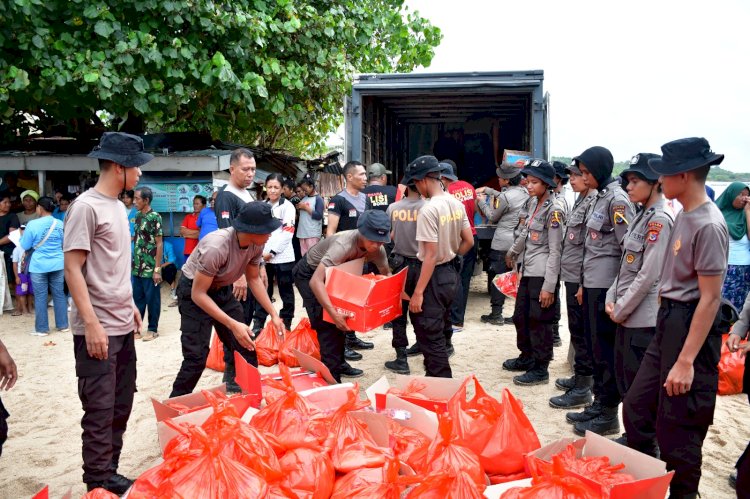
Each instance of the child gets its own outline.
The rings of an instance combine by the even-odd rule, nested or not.
[[[21,271],[25,254],[25,250],[19,245],[14,248],[12,255],[13,271],[15,276],[16,288],[16,306],[12,316],[20,316],[23,314],[31,314],[31,304],[27,297],[33,295],[33,290],[29,273],[22,273]],[[23,233],[26,226],[22,225],[19,230]]]

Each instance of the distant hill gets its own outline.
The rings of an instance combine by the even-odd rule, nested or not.
[[[750,173],[745,172],[741,173],[737,173],[718,167],[713,167],[709,173],[708,180],[713,181],[733,182],[732,181],[750,182]],[[617,175],[629,166],[629,161],[621,161],[614,164],[614,174]],[[572,162],[572,158],[568,157],[553,157],[552,160],[559,161],[569,164]]]

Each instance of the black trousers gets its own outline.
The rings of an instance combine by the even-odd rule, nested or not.
[[[614,348],[615,344],[616,325],[605,312],[605,303],[607,288],[583,288],[584,331],[587,341],[593,354],[594,396],[606,407],[617,407],[621,400],[615,377]]]
[[[330,371],[336,381],[341,383],[341,367],[345,360],[344,355],[346,332],[339,329],[333,324],[323,320],[323,307],[318,301],[311,289],[309,283],[313,270],[307,263],[306,256],[294,266],[293,273],[294,282],[301,296],[312,327],[317,333],[322,362]]]
[[[291,323],[295,312],[295,299],[293,283],[292,270],[295,264],[294,262],[278,264],[266,264],[266,269],[268,281],[267,289],[269,296],[273,296],[274,279],[278,285],[279,292],[283,305],[279,315],[286,322]],[[265,324],[268,314],[262,306],[256,302],[254,319],[262,324]]]
[[[2,449],[3,445],[7,439],[8,435],[8,429],[7,420],[10,416],[3,404],[0,397],[0,458],[2,455]]]
[[[616,381],[621,398],[623,398],[632,384],[649,345],[655,334],[655,327],[647,328],[630,328],[618,325],[616,331],[615,358],[615,365]]]
[[[210,315],[193,302],[191,296],[192,280],[182,276],[177,287],[178,306],[181,317],[181,340],[183,359],[180,369],[174,382],[170,398],[192,392],[200,379],[205,367],[210,347],[211,328],[213,327],[227,350],[231,348],[232,352],[237,351],[252,365],[258,367],[256,352],[248,350],[239,344],[233,334],[222,324],[213,319]],[[214,290],[210,290],[208,295],[220,309],[233,319],[242,323],[244,318],[242,306],[232,294],[232,286],[227,286]],[[232,367],[235,361],[232,357]]]
[[[460,272],[460,283],[461,289],[451,308],[450,320],[452,324],[459,325],[463,325],[465,316],[465,310],[467,305],[470,285],[477,259],[478,238],[474,235],[474,245],[463,257]]]
[[[436,266],[424,293],[422,308],[422,312],[410,314],[416,337],[423,355],[424,364],[427,376],[451,378],[452,374],[447,348],[451,344],[452,334],[452,326],[450,320],[450,307],[455,298],[459,283],[458,262],[454,261]],[[421,263],[418,267],[421,273]]]
[[[393,274],[401,271],[404,268],[408,268],[404,291],[410,296],[413,292],[419,277],[420,264],[416,258],[408,258],[392,253],[390,259]],[[412,314],[409,311],[409,301],[402,299],[402,315],[392,320],[392,332],[393,336],[392,343],[392,348],[404,348],[408,346],[408,342],[406,329],[407,321],[407,314]],[[412,317],[412,324],[414,322]]]
[[[664,384],[684,345],[695,309],[696,303],[682,303],[663,298],[657,317],[656,333],[647,350],[634,380],[625,397],[623,409],[623,416],[629,447],[654,456],[657,441],[661,457],[667,464],[667,469],[676,471],[670,486],[670,497],[678,498],[697,492],[701,476],[702,454],[702,445],[708,429],[712,423],[718,386],[718,363],[720,359],[721,337],[715,324],[694,361],[694,378],[690,391],[682,395],[668,396]]]
[[[542,309],[539,298],[544,281],[544,277],[522,277],[520,282],[515,305],[513,320],[517,334],[517,345],[522,358],[534,359],[538,367],[547,367],[553,356],[553,329],[552,322],[555,312],[554,306]]]
[[[575,354],[575,362],[574,371],[576,375],[583,376],[593,376],[593,354],[590,347],[590,342],[587,341],[584,323],[583,306],[579,304],[575,296],[580,286],[579,283],[565,282],[565,288],[567,312],[568,316],[568,325],[571,341]]]
[[[737,470],[737,479],[736,488],[738,499],[750,499],[750,441],[745,450],[737,462],[735,466]],[[746,372],[748,368],[747,355],[745,364]],[[750,402],[750,394],[748,394],[748,399]],[[743,390],[749,391],[750,387]]]
[[[505,273],[510,270],[505,264],[506,251],[490,250],[488,261],[487,277],[488,277],[487,285],[490,298],[492,313],[502,313],[505,297],[497,288],[493,283],[494,278],[499,274]]]
[[[109,337],[108,356],[107,360],[99,360],[89,356],[84,335],[73,335],[74,351],[78,381],[78,392],[84,414],[81,420],[82,434],[83,482],[88,483],[107,480],[117,469],[123,444],[123,437],[131,412],[136,386],[136,353],[133,332],[125,335]]]

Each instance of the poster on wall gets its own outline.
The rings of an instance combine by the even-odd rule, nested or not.
[[[214,188],[212,181],[208,180],[203,182],[168,183],[152,182],[148,182],[141,184],[152,189],[154,198],[151,205],[153,210],[160,213],[188,213],[193,212],[193,198],[197,195],[201,195],[207,198],[211,196]]]

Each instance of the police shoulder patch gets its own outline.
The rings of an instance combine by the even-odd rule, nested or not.
[[[558,210],[554,210],[551,214],[550,224],[550,228],[559,228],[563,220],[562,212]]]
[[[660,232],[664,225],[658,222],[649,222],[647,227],[650,233],[651,232],[656,232],[656,233]]]
[[[648,233],[647,239],[649,243],[653,243],[657,241],[659,235],[659,231],[654,230],[650,230]]]

